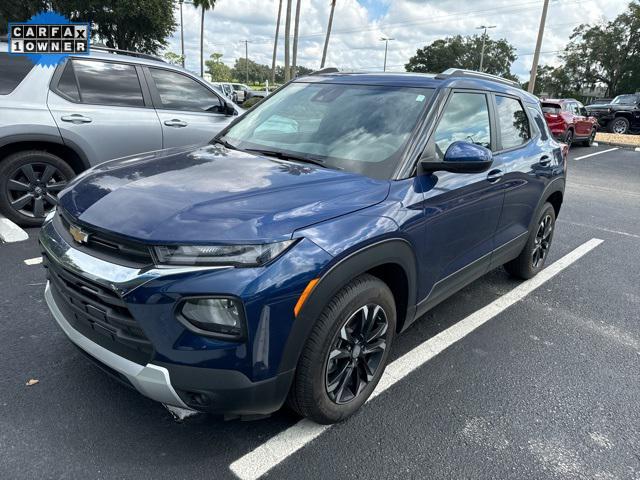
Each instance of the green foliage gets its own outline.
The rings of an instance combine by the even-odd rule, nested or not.
[[[181,54],[177,54],[173,52],[169,51],[164,53],[163,57],[167,62],[172,64],[175,65],[182,65],[183,57]]]
[[[417,50],[416,55],[410,58],[405,67],[408,72],[439,73],[449,68],[460,68],[474,70],[479,70],[482,47],[482,35],[465,36],[458,35],[437,40],[423,48]],[[485,50],[483,66],[484,72],[512,79],[518,79],[510,73],[510,68],[517,57],[513,46],[504,39],[494,40],[487,37],[485,41]]]
[[[608,97],[624,93],[634,92],[640,89],[640,4],[633,2],[629,4],[628,10],[611,21],[593,26],[581,25],[575,29],[567,46],[562,56],[566,73],[574,87],[592,87],[598,84],[606,84]]]
[[[263,83],[271,77],[271,68],[267,65],[262,65],[250,60],[246,61],[245,58],[237,58],[234,66],[231,71],[232,77],[238,81],[247,83],[247,66],[248,68],[248,83]]]
[[[229,82],[233,80],[231,69],[221,61],[223,55],[220,53],[214,53],[210,55],[210,60],[205,61],[206,71],[211,75],[212,81],[217,82]]]
[[[580,85],[576,85],[569,76],[566,70],[563,66],[557,67],[546,65],[539,65],[537,70],[536,82],[534,94],[538,95],[545,94],[549,97],[560,98],[575,98],[580,99]],[[525,82],[522,88],[528,89],[529,82]]]
[[[108,47],[155,54],[167,45],[166,38],[172,34],[176,26],[173,13],[173,0],[52,0],[48,1],[38,0],[1,0],[0,5],[0,17],[4,17],[10,21],[21,21],[40,11],[54,10],[68,17],[73,21],[91,21],[93,40],[102,40]],[[6,31],[6,22],[2,21],[0,27]]]

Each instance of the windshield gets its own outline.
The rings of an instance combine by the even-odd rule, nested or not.
[[[386,179],[391,177],[404,147],[433,94],[433,89],[318,83],[292,83],[277,94],[269,97],[249,112],[226,132],[224,140],[238,149],[259,150],[291,154],[300,158],[307,157],[328,167],[366,175],[375,178]]]
[[[619,95],[612,101],[612,105],[613,104],[634,105],[640,101],[640,96],[636,95]]]

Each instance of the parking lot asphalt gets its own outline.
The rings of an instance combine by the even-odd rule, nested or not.
[[[603,146],[589,149],[576,147],[570,153],[568,186],[547,267],[595,237],[604,241],[535,289],[402,378],[364,406],[352,419],[323,431],[310,442],[292,439],[302,447],[281,461],[270,464],[267,478],[483,478],[640,479],[640,241],[640,152],[621,149],[583,158],[612,148]],[[201,414],[177,423],[164,407],[123,387],[88,363],[65,337],[48,314],[43,298],[45,277],[41,265],[24,263],[38,256],[35,228],[24,242],[0,245],[0,359],[0,479],[79,478],[236,479],[230,465],[239,463],[252,469],[252,452],[292,427],[300,420],[285,409],[269,419],[251,422],[229,421]],[[391,361],[399,359],[442,332],[447,332],[522,284],[498,268],[429,312],[394,342]],[[36,385],[25,386],[29,379],[40,380]]]

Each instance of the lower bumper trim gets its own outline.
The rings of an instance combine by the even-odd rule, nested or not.
[[[152,364],[141,365],[113,353],[84,336],[71,326],[58,307],[53,297],[48,281],[45,290],[45,299],[54,318],[60,327],[72,342],[91,356],[122,375],[142,394],[156,401],[186,409],[190,409],[177,394],[171,383],[169,372],[165,367]]]

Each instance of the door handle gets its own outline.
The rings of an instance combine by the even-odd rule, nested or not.
[[[173,119],[169,120],[163,121],[166,126],[178,128],[186,127],[188,125],[187,122],[177,119]]]
[[[72,114],[70,115],[66,115],[61,117],[61,120],[67,122],[76,123],[74,124],[88,123],[92,122],[92,119],[88,117],[84,116],[80,114]]]
[[[502,170],[496,169],[491,171],[490,171],[487,176],[487,180],[492,183],[496,183],[497,182],[503,177],[504,173]]]
[[[540,159],[539,164],[542,166],[546,166],[550,165],[551,161],[551,158],[547,155],[545,155]]]

